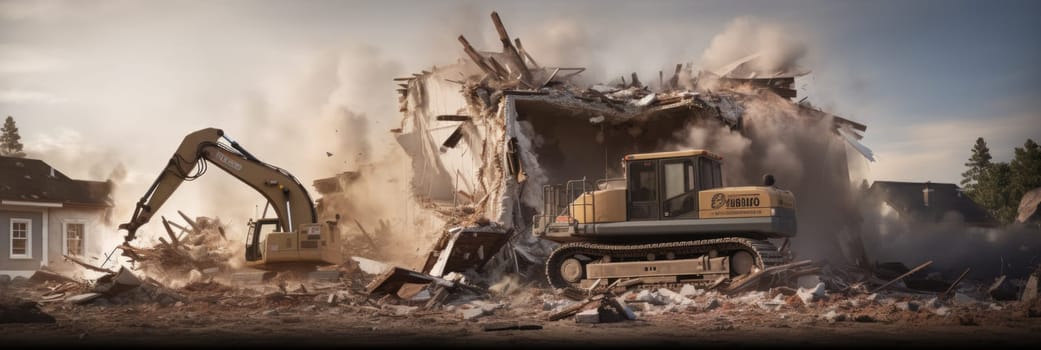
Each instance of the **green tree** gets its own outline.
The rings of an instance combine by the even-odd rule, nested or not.
[[[992,157],[985,141],[982,137],[978,137],[972,150],[972,154],[965,166],[970,168],[962,174],[963,178],[961,184],[965,191],[970,197],[974,197],[975,189],[980,180],[984,175],[986,170],[992,165],[991,161]]]
[[[992,164],[984,170],[970,197],[980,205],[988,210],[993,217],[1003,224],[1011,223],[1015,218],[1018,205],[1018,198],[1015,199],[1015,205],[1011,194],[1011,182],[1012,184],[1011,168],[1008,163],[1000,162]]]
[[[22,152],[23,146],[20,142],[20,136],[14,120],[11,116],[8,116],[5,121],[2,129],[0,129],[0,155],[6,156],[23,157],[26,155]]]
[[[1035,188],[1041,187],[1041,147],[1031,139],[1028,139],[1022,148],[1014,148],[1014,157],[1010,164],[1010,195],[1017,208],[1020,200],[1025,193]]]

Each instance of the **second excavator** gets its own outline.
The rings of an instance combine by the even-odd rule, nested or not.
[[[205,174],[208,164],[213,164],[260,193],[274,212],[277,218],[260,218],[250,221],[246,238],[245,257],[247,266],[268,269],[337,264],[342,260],[337,240],[338,226],[335,220],[323,223],[318,222],[318,214],[310,195],[302,184],[286,170],[260,160],[217,128],[206,128],[187,135],[160,174],[137,204],[130,221],[119,226],[120,230],[126,230],[125,242],[129,242],[135,238],[138,228],[147,223],[183,182],[193,180]]]
[[[763,186],[723,187],[721,168],[722,157],[707,150],[686,150],[682,151],[634,154],[623,157],[624,178],[600,180],[595,184],[585,180],[573,180],[564,185],[545,185],[543,213],[535,217],[534,235],[562,244],[547,258],[546,271],[549,284],[565,294],[580,295],[595,288],[634,279],[644,284],[663,284],[686,283],[706,285],[725,278],[736,277],[787,262],[791,258],[784,243],[780,249],[768,240],[778,238],[788,239],[796,234],[795,199],[792,192],[775,187],[773,177],[767,175]]]

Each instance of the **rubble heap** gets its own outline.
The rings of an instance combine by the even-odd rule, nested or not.
[[[135,263],[140,264],[142,269],[161,277],[171,279],[187,279],[191,282],[199,282],[203,273],[210,274],[229,270],[233,261],[240,259],[242,251],[239,243],[232,244],[226,235],[224,227],[219,218],[199,217],[192,219],[182,212],[177,211],[187,224],[183,225],[161,218],[168,237],[158,237],[159,243],[152,247],[135,247],[126,242],[120,246],[124,256],[128,257]]]

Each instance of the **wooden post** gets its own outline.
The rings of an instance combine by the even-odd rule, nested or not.
[[[484,58],[473,48],[463,35],[460,35],[458,38],[459,42],[464,46],[464,50],[471,59],[481,70],[490,75],[497,78],[496,72],[484,62]]]
[[[165,229],[168,235],[171,239],[172,244],[175,246],[180,245],[179,239],[177,238],[172,229],[169,222],[165,217],[161,216],[161,219]]]
[[[514,40],[516,48],[520,51],[520,52],[534,67],[538,68],[540,67],[530,54],[524,49],[521,42],[519,38],[515,38]]]
[[[190,219],[187,215],[182,212],[178,210],[178,214],[190,225],[195,233],[200,233],[201,231],[198,225],[194,220]]]
[[[932,263],[932,261],[928,261],[924,263],[905,273],[882,285],[878,287],[870,292],[873,293],[880,291],[896,282],[901,280],[923,269]]]
[[[498,33],[500,39],[503,45],[503,52],[509,55],[519,70],[521,75],[521,80],[529,84],[531,79],[531,74],[519,53],[513,45],[499,16],[498,13],[493,11],[491,15],[494,24]]]

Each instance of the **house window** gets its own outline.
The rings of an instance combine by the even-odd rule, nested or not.
[[[82,223],[65,223],[65,237],[66,249],[65,253],[69,255],[82,256],[84,253],[84,244],[83,246],[84,239],[85,225]]]
[[[31,220],[27,219],[12,218],[10,222],[10,253],[9,251],[10,258],[32,258],[31,243]]]

